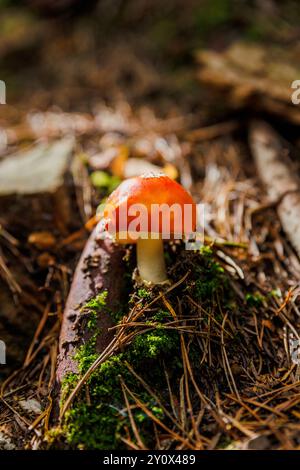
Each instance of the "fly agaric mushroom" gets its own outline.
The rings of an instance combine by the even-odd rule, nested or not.
[[[150,173],[123,181],[109,197],[104,208],[101,225],[114,239],[118,243],[137,243],[137,263],[139,275],[142,281],[148,284],[161,284],[167,282],[167,278],[163,247],[163,240],[178,239],[183,238],[195,231],[196,223],[196,205],[189,193],[179,184],[165,175]]]

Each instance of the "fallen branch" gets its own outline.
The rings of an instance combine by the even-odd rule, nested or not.
[[[276,205],[278,214],[283,228],[291,243],[300,257],[300,181],[295,171],[292,166],[292,162],[288,158],[281,139],[271,126],[262,121],[256,121],[251,124],[249,134],[249,141],[252,153],[254,157],[259,175],[267,190],[268,195],[272,201],[279,201]]]
[[[57,382],[59,390],[64,377],[70,372],[77,372],[77,364],[74,355],[79,346],[86,343],[97,329],[100,333],[97,338],[96,351],[100,354],[108,345],[112,339],[114,333],[108,329],[114,325],[110,312],[120,309],[124,288],[124,272],[122,258],[124,254],[124,250],[115,245],[109,240],[97,240],[96,231],[93,231],[88,241],[76,269],[64,313],[60,337],[57,371]],[[94,332],[89,330],[87,323],[88,312],[83,308],[88,301],[104,290],[108,291],[105,306],[98,314]]]

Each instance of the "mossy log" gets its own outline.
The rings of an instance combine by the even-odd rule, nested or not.
[[[95,230],[91,235],[82,254],[76,269],[64,312],[60,337],[57,370],[57,384],[59,389],[64,378],[69,372],[77,373],[77,365],[74,356],[79,347],[85,344],[97,331],[96,352],[100,353],[110,343],[114,333],[108,329],[114,325],[112,314],[120,309],[125,283],[124,263],[122,259],[124,255],[124,250],[116,245],[109,239],[101,240],[97,235]],[[96,316],[91,319],[89,310],[85,307],[91,299],[95,299],[102,293],[107,293],[104,307],[96,311]]]

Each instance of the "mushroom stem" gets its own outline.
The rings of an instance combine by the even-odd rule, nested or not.
[[[147,283],[158,284],[164,283],[168,280],[167,278],[165,262],[163,248],[163,239],[137,239],[137,264],[140,276],[143,281]]]

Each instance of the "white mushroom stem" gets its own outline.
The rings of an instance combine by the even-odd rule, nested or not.
[[[137,264],[140,276],[143,281],[150,284],[159,284],[164,283],[168,280],[167,278],[165,262],[163,248],[163,239],[150,239],[138,239],[137,244]]]

